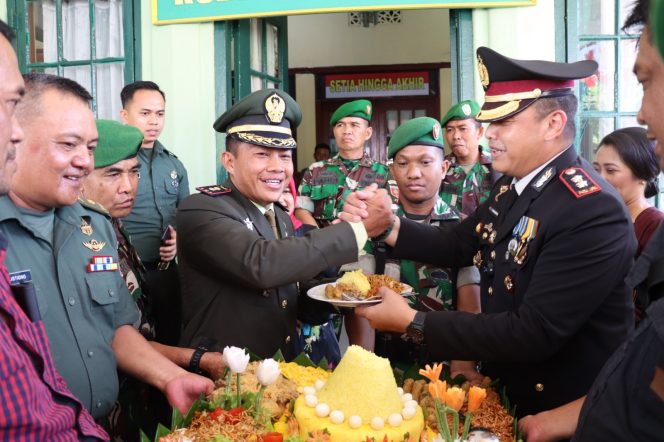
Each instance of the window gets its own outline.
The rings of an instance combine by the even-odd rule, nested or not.
[[[569,47],[570,61],[588,59],[598,61],[599,67],[596,75],[580,82],[577,142],[581,155],[589,160],[593,159],[597,146],[603,137],[618,128],[638,125],[636,118],[642,96],[642,90],[631,71],[635,60],[638,35],[629,35],[622,32],[621,28],[633,5],[634,0],[579,0],[568,3],[569,31]]]
[[[22,72],[36,71],[59,75],[75,80],[86,88],[94,96],[93,108],[99,118],[116,119],[121,106],[119,95],[124,84],[134,80],[134,5],[132,0],[10,0],[8,4],[9,16],[16,21],[10,24],[17,31],[17,52]]]
[[[230,54],[231,60],[230,64],[233,68],[233,103],[255,91],[266,88],[288,90],[287,27],[286,17],[273,17],[271,18],[254,18],[232,22],[230,37],[232,41]]]

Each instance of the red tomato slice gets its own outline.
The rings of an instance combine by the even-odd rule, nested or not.
[[[283,436],[281,433],[275,432],[270,432],[264,434],[260,436],[260,440],[263,442],[283,442]]]

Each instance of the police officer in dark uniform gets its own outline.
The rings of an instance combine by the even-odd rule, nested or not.
[[[520,416],[566,403],[585,394],[605,361],[630,332],[632,307],[630,295],[624,282],[636,241],[627,214],[618,194],[577,154],[573,145],[576,104],[573,80],[593,75],[597,66],[593,60],[567,64],[509,58],[483,46],[477,50],[479,72],[487,97],[477,120],[491,123],[486,133],[496,170],[504,174],[480,208],[452,230],[425,226],[392,216],[387,197],[382,191],[361,191],[348,200],[345,219],[363,218],[370,236],[385,236],[394,256],[453,266],[467,265],[472,261],[480,269],[482,313],[477,315],[460,312],[414,312],[397,294],[383,289],[384,303],[357,310],[377,328],[405,332],[425,342],[433,359],[475,359],[483,361],[483,373],[500,380],[507,386],[507,394]]]
[[[298,299],[297,281],[310,279],[328,267],[356,261],[367,237],[361,224],[342,223],[309,232],[303,237],[295,237],[292,223],[287,213],[276,204],[293,173],[292,151],[297,147],[291,131],[301,121],[301,111],[296,102],[283,91],[269,89],[256,92],[237,103],[215,122],[214,129],[227,134],[226,150],[222,155],[222,161],[230,177],[224,184],[198,188],[201,193],[190,196],[181,203],[177,211],[178,241],[183,311],[183,328],[181,342],[182,346],[197,346],[206,337],[221,346],[233,345],[247,348],[262,358],[271,357],[279,349],[287,359],[293,358]]]

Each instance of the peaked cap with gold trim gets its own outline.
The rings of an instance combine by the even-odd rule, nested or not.
[[[300,123],[302,118],[301,109],[292,97],[283,91],[274,89],[264,89],[255,92],[236,103],[216,120],[213,126],[216,131],[225,133],[229,136],[240,141],[256,145],[274,148],[295,149],[296,143],[292,135],[292,128],[296,128]]]
[[[538,60],[520,60],[507,57],[487,47],[478,47],[477,52],[477,60],[480,79],[485,91],[485,101],[475,120],[483,122],[493,122],[512,116],[524,110],[540,98],[556,97],[574,94],[574,80],[585,78],[594,74],[599,66],[592,60],[585,60],[573,63],[560,63]]]

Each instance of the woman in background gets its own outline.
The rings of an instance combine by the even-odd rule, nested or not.
[[[655,141],[648,139],[645,128],[635,127],[629,127],[617,130],[604,137],[599,145],[594,164],[595,169],[611,184],[617,189],[627,207],[633,223],[638,244],[636,255],[638,257],[654,232],[664,219],[664,213],[651,205],[647,200],[659,193],[658,183],[659,167],[658,159],[654,151]]]

